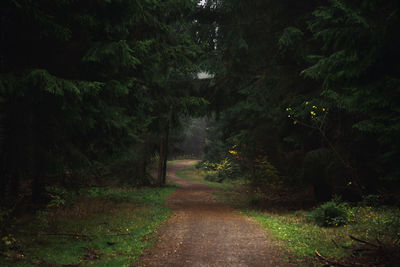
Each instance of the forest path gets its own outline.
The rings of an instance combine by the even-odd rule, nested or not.
[[[158,241],[150,251],[141,258],[142,262],[140,266],[263,266],[289,266],[277,249],[273,247],[272,243],[268,238],[265,231],[248,217],[236,214],[231,207],[218,202],[212,194],[216,190],[206,185],[177,178],[176,172],[183,169],[194,161],[184,160],[168,166],[168,180],[178,184],[179,188],[172,194],[167,202],[167,206],[173,211],[171,218],[161,226],[158,232]]]

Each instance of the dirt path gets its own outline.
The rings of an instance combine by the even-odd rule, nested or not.
[[[181,170],[193,161],[181,161],[168,168],[168,179],[180,185],[178,189],[169,198],[167,206],[173,210],[173,215],[158,231],[159,239],[155,246],[142,259],[142,266],[272,266],[290,266],[283,259],[278,250],[272,246],[263,229],[247,217],[238,215],[229,207],[220,203],[212,196],[213,188],[205,185],[177,178],[176,171]]]

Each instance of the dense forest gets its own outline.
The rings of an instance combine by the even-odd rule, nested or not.
[[[160,169],[164,168],[169,127],[179,126],[179,116],[192,115],[203,112],[206,102],[196,91],[193,81],[198,68],[196,64],[202,49],[191,37],[193,18],[196,5],[195,1],[84,1],[4,1],[1,5],[2,34],[1,49],[2,140],[1,161],[1,199],[13,198],[18,192],[18,188],[23,181],[31,181],[33,198],[39,202],[46,185],[59,184],[73,187],[85,180],[86,172],[103,166],[124,165],[119,167],[132,185],[146,184],[146,166],[156,155],[160,155]]]
[[[206,179],[217,182],[244,180],[259,193],[257,202],[267,202],[270,191],[311,192],[310,196],[295,201],[299,206],[325,202],[337,197],[353,203],[366,200],[393,207],[400,206],[400,48],[400,2],[393,0],[314,0],[310,1],[240,0],[122,0],[2,0],[0,7],[0,223],[4,225],[26,205],[37,211],[54,199],[54,192],[73,192],[77,196],[82,188],[104,186],[114,182],[128,187],[165,186],[167,159],[181,155],[201,157],[197,167],[209,170]],[[6,235],[9,228],[1,226],[0,235]]]
[[[317,200],[329,200],[334,193],[355,201],[368,194],[376,194],[393,204],[398,204],[399,170],[396,163],[399,158],[399,68],[398,64],[399,54],[399,4],[395,1],[339,1],[310,1],[306,3],[289,1],[207,1],[206,11],[201,14],[199,27],[208,29],[199,39],[210,44],[210,71],[215,74],[215,83],[208,95],[216,119],[211,128],[205,156],[211,163],[228,159],[250,178],[257,183],[282,178],[297,184],[313,184]]]

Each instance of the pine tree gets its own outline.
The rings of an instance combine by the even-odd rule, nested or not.
[[[154,153],[158,142],[162,117],[172,105],[171,98],[175,101],[185,100],[183,106],[188,107],[205,103],[200,99],[191,97],[190,91],[181,94],[188,86],[176,88],[182,79],[187,84],[187,78],[195,72],[194,62],[201,50],[192,41],[190,34],[191,13],[196,6],[196,2],[191,0],[173,1],[120,1],[116,0],[88,1],[52,1],[8,0],[1,3],[0,17],[2,22],[0,68],[0,92],[4,99],[4,147],[1,152],[2,185],[3,196],[10,183],[18,184],[17,178],[33,179],[34,196],[40,196],[45,184],[55,182],[53,177],[61,177],[73,170],[86,168],[95,163],[107,163],[129,152],[135,160],[130,164],[137,169],[137,180],[143,179],[145,167]],[[178,113],[185,110],[177,109]]]
[[[396,163],[400,156],[398,139],[399,129],[398,95],[399,75],[398,70],[399,55],[398,48],[400,41],[397,33],[400,22],[398,1],[388,1],[383,4],[379,1],[355,1],[333,0],[327,5],[317,9],[309,23],[309,29],[314,33],[314,38],[321,43],[321,54],[315,57],[315,64],[303,71],[304,76],[323,81],[322,96],[345,116],[350,118],[346,131],[355,130],[356,142],[352,146],[352,152],[353,160],[369,184],[377,185],[377,177],[385,177],[390,180],[397,180],[400,176],[400,170]],[[365,168],[366,162],[375,169]]]

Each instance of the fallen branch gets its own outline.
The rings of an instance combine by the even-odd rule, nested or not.
[[[350,238],[358,242],[369,245],[373,247],[377,247],[375,248],[381,247],[379,246],[364,240],[362,240],[351,235],[349,235]]]
[[[335,261],[330,260],[323,256],[316,250],[314,251],[316,255],[318,258],[319,259],[324,262],[333,266],[344,267],[348,267],[352,265],[345,265]]]

